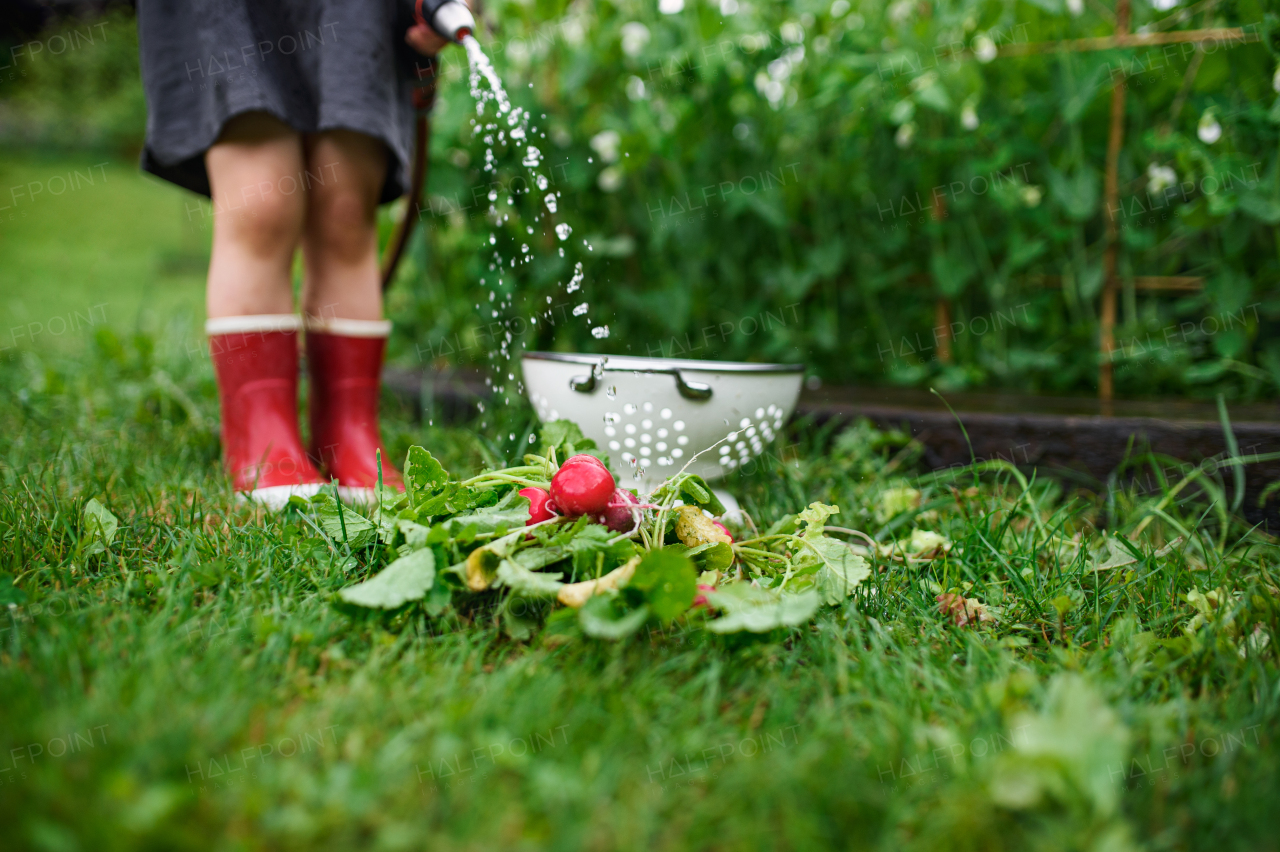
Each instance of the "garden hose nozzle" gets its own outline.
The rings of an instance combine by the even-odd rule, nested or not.
[[[419,23],[429,26],[444,38],[454,42],[459,42],[465,37],[474,33],[475,21],[469,7],[458,0],[413,0],[415,20]]]

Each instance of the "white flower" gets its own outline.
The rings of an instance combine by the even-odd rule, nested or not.
[[[985,34],[980,34],[974,38],[973,47],[974,53],[977,59],[984,64],[990,62],[995,59],[998,53],[997,47],[991,38]]]
[[[930,87],[936,83],[938,79],[937,73],[933,71],[928,71],[910,81],[910,86],[913,91],[918,92]]]
[[[1222,128],[1212,110],[1206,110],[1199,122],[1197,132],[1199,139],[1206,144],[1211,145],[1217,142],[1220,138],[1222,134]]]
[[[887,9],[887,15],[890,21],[894,24],[900,24],[910,17],[915,8],[915,0],[897,0]]]
[[[610,166],[601,171],[598,177],[598,184],[601,189],[606,192],[613,192],[620,188],[623,182],[623,173],[617,166]]]
[[[577,46],[583,43],[586,33],[586,29],[584,24],[580,17],[574,17],[566,20],[561,30],[565,38],[566,42],[573,46]]]
[[[646,88],[642,79],[636,76],[631,76],[626,85],[626,94],[631,101],[638,101],[646,98]]]
[[[979,125],[979,119],[972,104],[966,103],[962,108],[960,118],[961,124],[964,129],[972,131],[976,129]]]
[[[1026,206],[1033,208],[1039,205],[1042,199],[1042,191],[1040,187],[1033,185],[1025,185],[1020,188],[1020,193],[1021,199]]]
[[[663,14],[671,15],[676,14],[683,10],[684,6],[684,0],[659,0],[659,11]]]
[[[916,128],[913,122],[907,122],[899,127],[895,135],[895,143],[899,148],[906,149],[911,145],[915,134]]]
[[[891,110],[890,115],[890,121],[896,125],[901,125],[911,120],[914,114],[915,106],[913,102],[909,100],[903,100],[896,103]]]
[[[522,67],[527,66],[530,58],[530,51],[528,46],[525,42],[518,40],[513,40],[508,47],[507,54],[515,64]]]
[[[1066,0],[1066,5],[1067,9],[1072,16],[1077,17],[1083,13],[1084,7],[1083,0]]]
[[[759,94],[767,99],[772,107],[776,109],[780,106],[786,93],[785,87],[782,82],[770,78],[764,71],[757,73],[754,83]]]
[[[1147,190],[1149,194],[1158,194],[1166,188],[1177,183],[1177,174],[1171,167],[1158,165],[1152,161],[1147,168],[1148,179]]]
[[[609,163],[617,162],[619,155],[620,135],[614,130],[605,130],[595,135],[590,141],[591,148],[596,151],[604,162]]]
[[[633,57],[638,56],[650,39],[650,31],[643,23],[635,22],[628,22],[621,27],[621,43],[623,52],[627,55]]]

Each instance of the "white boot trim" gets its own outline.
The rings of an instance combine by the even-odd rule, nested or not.
[[[207,335],[239,333],[279,332],[297,331],[302,328],[302,318],[292,314],[267,314],[211,318],[206,320],[205,329]]]
[[[341,336],[368,338],[388,338],[392,329],[391,320],[362,320],[306,315],[305,320],[305,327],[309,331]]]

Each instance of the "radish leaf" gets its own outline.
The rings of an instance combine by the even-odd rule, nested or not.
[[[427,547],[413,552],[393,562],[379,574],[358,584],[342,589],[338,596],[346,603],[370,608],[395,609],[411,601],[422,599],[435,582],[435,564],[433,552]]]
[[[654,615],[665,622],[670,622],[690,607],[697,593],[697,573],[690,559],[672,548],[651,551],[642,558],[627,588],[629,597],[639,597],[647,604]]]
[[[731,633],[743,631],[761,633],[783,627],[796,626],[809,620],[817,610],[821,602],[819,595],[811,590],[797,594],[781,594],[760,589],[743,584],[724,586],[715,592],[706,593],[711,605],[724,611],[725,615],[708,623],[708,629],[716,633]]]
[[[611,595],[596,595],[578,610],[580,624],[587,635],[595,638],[617,640],[624,638],[636,632],[647,621],[650,614],[647,605],[628,612],[621,608],[621,598]]]

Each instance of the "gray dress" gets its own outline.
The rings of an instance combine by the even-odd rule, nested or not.
[[[380,200],[389,201],[406,192],[413,132],[412,80],[416,64],[426,64],[403,41],[411,20],[397,0],[139,0],[137,10],[142,74],[148,110],[146,141],[141,160],[144,170],[206,196],[211,192],[203,157],[229,118],[248,111],[266,111],[303,133],[344,127],[383,140],[391,156]]]

